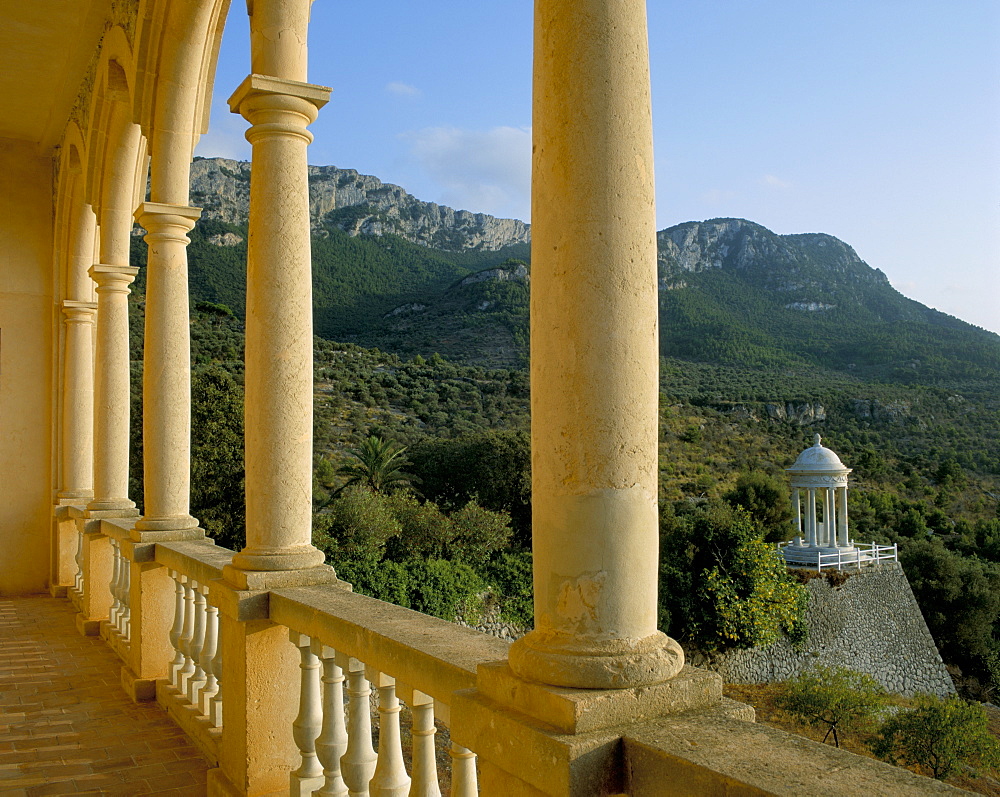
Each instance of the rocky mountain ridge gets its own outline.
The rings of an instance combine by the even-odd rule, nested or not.
[[[350,169],[340,169],[333,166],[309,166],[310,211],[313,234],[322,237],[328,234],[327,226],[335,227],[353,236],[394,234],[414,243],[446,251],[493,251],[530,241],[529,225],[515,219],[500,219],[490,215],[460,210],[417,199],[400,187]],[[250,163],[220,158],[197,158],[191,166],[191,194],[193,203],[204,208],[204,218],[236,225],[244,224],[249,214]]]

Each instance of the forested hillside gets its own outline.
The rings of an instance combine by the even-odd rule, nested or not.
[[[774,633],[794,633],[797,593],[766,565],[761,541],[790,537],[788,482],[784,471],[818,431],[853,471],[850,498],[851,534],[859,541],[899,542],[904,566],[946,661],[964,672],[969,693],[984,695],[1000,682],[1000,338],[904,298],[842,242],[821,234],[780,236],[743,219],[684,223],[660,233],[661,379],[660,389],[661,625],[691,645],[758,644]],[[527,346],[530,253],[524,240],[490,249],[483,235],[500,244],[512,228],[467,214],[451,233],[444,224],[455,212],[408,200],[397,208],[374,182],[362,191],[347,180],[343,188],[361,204],[321,207],[313,219],[315,315],[315,540],[359,590],[446,616],[489,587],[499,593],[512,620],[530,623],[530,478]],[[242,546],[242,344],[246,228],[233,195],[226,211],[208,215],[191,234],[194,473],[193,512],[222,544]],[[706,538],[729,552],[731,566],[754,575],[743,605],[764,594],[787,595],[762,635],[731,627],[739,613],[704,586]],[[133,496],[141,496],[141,340],[144,276],[141,270],[132,301],[134,379]],[[391,459],[406,487],[372,492],[349,481],[369,454]],[[136,237],[132,262],[144,266],[144,247]],[[227,185],[239,187],[242,172],[234,171]],[[445,247],[427,246],[414,230]]]

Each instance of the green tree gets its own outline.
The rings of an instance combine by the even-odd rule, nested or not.
[[[422,492],[428,498],[454,506],[463,505],[474,498],[482,508],[509,513],[517,542],[527,547],[530,543],[531,505],[530,436],[524,431],[490,430],[453,439],[437,438],[418,443],[410,450],[413,472],[419,477]]]
[[[244,410],[242,387],[229,372],[217,365],[193,373],[191,393],[191,512],[217,544],[238,551],[245,547],[244,432],[243,428]]]
[[[869,728],[888,705],[888,694],[871,676],[842,667],[829,667],[817,664],[784,684],[776,699],[776,705],[806,724],[826,728],[823,743],[832,735],[835,746],[839,747],[839,731],[848,729],[861,730]]]
[[[946,779],[962,765],[992,769],[1000,765],[1000,742],[989,731],[985,709],[979,704],[966,702],[956,697],[944,699],[930,695],[920,695],[915,700],[915,707],[898,713],[884,724],[873,751],[881,758],[895,764],[902,763],[926,768],[936,780]]]
[[[947,549],[939,539],[922,539],[909,542],[900,550],[900,560],[925,619],[945,661],[957,664],[986,683],[997,680],[995,671],[998,649],[997,634],[1000,629],[1000,565],[973,557],[965,557]]]
[[[740,475],[734,488],[724,496],[725,500],[734,506],[743,507],[760,526],[764,533],[765,542],[781,542],[790,538],[793,532],[790,496],[787,487],[772,476],[762,472],[757,471]]]
[[[661,513],[661,561],[660,620],[665,620],[695,645],[704,649],[747,648],[769,644],[785,633],[798,640],[805,632],[803,619],[807,598],[805,587],[791,578],[781,556],[774,547],[764,542],[762,533],[745,510],[722,503],[709,503],[677,514]]]
[[[348,453],[353,457],[353,461],[340,467],[338,474],[349,477],[340,490],[355,484],[362,484],[375,493],[390,492],[395,489],[410,486],[414,479],[401,470],[409,464],[405,456],[406,447],[398,447],[378,436],[372,435],[365,439],[359,447],[350,449]]]

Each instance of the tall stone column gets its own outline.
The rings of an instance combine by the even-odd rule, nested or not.
[[[201,209],[178,205],[144,202],[134,216],[147,233],[145,240],[148,245],[143,389],[144,513],[134,528],[144,538],[143,532],[174,532],[195,529],[199,523],[190,514],[190,452],[191,448],[190,345],[187,245],[190,241],[187,235],[201,214]]]
[[[220,596],[220,642],[227,669],[222,695],[225,729],[217,768],[209,773],[209,793],[250,795],[288,792],[290,772],[299,758],[292,732],[300,658],[285,628],[260,615],[251,617],[237,605],[249,595],[278,586],[336,582],[332,568],[323,565],[324,554],[311,545],[312,486],[313,350],[310,229],[306,151],[312,137],[307,128],[329,97],[330,89],[306,83],[306,41],[311,0],[254,0],[250,8],[252,71],[229,100],[231,110],[242,115],[252,124],[246,135],[252,147],[247,276],[245,398],[246,547],[234,556],[214,594]]]
[[[616,688],[661,682],[673,677],[684,664],[681,647],[656,629],[658,564],[658,318],[653,154],[645,0],[536,0],[533,130],[531,342],[533,530],[535,630],[510,647],[510,666],[518,676],[554,685],[587,688]]]
[[[87,506],[89,512],[113,512],[117,514],[134,514],[135,503],[128,499],[130,391],[130,366],[127,298],[130,292],[129,285],[133,282],[138,271],[137,267],[97,264],[90,269],[89,274],[97,284],[98,318],[96,350],[94,436],[94,498]]]
[[[65,352],[63,368],[62,461],[62,488],[57,495],[63,503],[87,501],[93,498],[94,355],[93,328],[97,303],[84,301],[64,300],[62,309],[65,316]]]
[[[242,114],[252,125],[246,136],[252,147],[247,286],[245,396],[247,527],[247,546],[232,559],[235,568],[245,571],[284,571],[310,569],[324,562],[323,553],[311,545],[313,381],[311,258],[306,150],[313,137],[306,129],[329,98],[330,89],[306,83],[305,41],[311,0],[254,0],[251,19],[252,72],[228,102],[233,112]]]

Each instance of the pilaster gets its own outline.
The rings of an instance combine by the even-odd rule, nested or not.
[[[231,795],[288,794],[289,774],[299,765],[300,755],[293,736],[293,725],[299,707],[299,650],[290,642],[288,629],[268,620],[268,592],[235,589],[227,580],[210,581],[209,588],[219,607],[219,639],[225,670],[221,693],[224,730],[220,741],[218,768],[208,773],[208,795]]]

